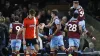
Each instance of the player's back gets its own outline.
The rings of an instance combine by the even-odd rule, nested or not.
[[[78,20],[80,21],[85,19],[84,10],[81,6],[78,10],[79,11],[79,15]]]
[[[11,23],[12,27],[11,26],[12,30],[12,33],[10,35],[11,39],[15,39],[18,31],[22,28],[22,24],[17,22]],[[22,34],[21,35],[20,33],[19,38],[22,38]]]
[[[69,21],[67,24],[68,33],[67,33],[69,38],[80,38],[79,27],[78,22],[79,22],[76,18],[75,20]]]

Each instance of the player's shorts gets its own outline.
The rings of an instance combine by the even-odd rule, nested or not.
[[[69,38],[69,47],[74,46],[79,48],[80,40],[81,39],[73,38]]]
[[[34,50],[34,45],[37,44],[38,44],[38,39],[36,38],[32,39],[25,39],[26,41],[26,46],[23,46],[23,49],[26,49],[27,46],[30,46],[32,50],[33,48]]]
[[[35,49],[34,46],[34,45],[31,44],[30,46],[33,51]],[[23,50],[26,50],[27,46],[25,45],[23,45]]]
[[[82,27],[82,30],[85,31],[86,29],[85,24],[85,20],[81,20],[83,21],[79,21],[79,23]]]
[[[54,36],[51,40],[50,44],[50,48],[57,48],[61,46],[64,46],[63,35],[58,35],[60,36]]]
[[[11,46],[12,50],[18,50],[19,51],[21,47],[21,40],[20,39],[16,40],[17,39],[12,39],[11,42]]]

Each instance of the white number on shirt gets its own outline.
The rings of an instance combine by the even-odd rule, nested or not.
[[[18,31],[22,28],[20,26],[16,26],[16,30]]]
[[[76,32],[77,30],[77,25],[75,24],[68,24],[69,28],[69,31]]]
[[[79,11],[80,15],[78,16],[83,17],[84,15],[84,11],[81,9],[79,10],[80,12]]]

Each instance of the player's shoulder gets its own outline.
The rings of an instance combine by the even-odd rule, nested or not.
[[[84,10],[82,6],[80,4],[77,9],[80,10]]]
[[[55,19],[54,23],[55,22],[56,23],[60,23],[60,21],[59,18]]]
[[[27,17],[23,19],[25,20],[23,21],[26,21],[30,18]]]
[[[75,8],[73,7],[73,6],[69,8],[71,9]]]
[[[56,21],[61,21],[58,19],[58,18],[54,20]]]
[[[76,19],[75,19],[71,21],[69,22],[71,23],[76,23],[80,22]]]
[[[10,23],[16,25],[17,24],[18,25],[22,25],[22,23],[18,22],[12,22],[14,23]]]

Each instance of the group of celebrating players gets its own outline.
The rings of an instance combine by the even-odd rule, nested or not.
[[[43,23],[41,23],[41,26],[38,21],[38,17],[35,17],[35,11],[33,9],[29,10],[29,15],[24,19],[23,24],[19,23],[17,16],[15,19],[15,22],[11,23],[10,26],[9,32],[10,32],[11,45],[12,51],[12,56],[20,56],[20,53],[19,53],[21,46],[21,40],[23,43],[24,56],[37,56],[38,52],[40,48],[39,47],[39,42],[38,38],[40,38],[39,36],[40,32],[39,34],[39,28],[43,28],[45,27],[51,29],[52,33],[47,37],[44,38],[48,39],[52,39],[50,41],[50,56],[57,56],[57,52],[56,52],[60,47],[62,51],[65,51],[65,53],[71,55],[73,54],[73,56],[77,56],[77,52],[79,47],[80,41],[80,36],[86,34],[92,38],[94,40],[96,40],[96,38],[92,36],[93,35],[89,33],[85,26],[85,22],[84,9],[79,5],[79,1],[73,1],[73,5],[70,9],[70,12],[72,15],[71,19],[67,22],[66,23],[64,28],[63,29],[63,30],[67,32],[67,37],[69,38],[68,40],[69,44],[69,48],[65,48],[63,39],[63,35],[61,30],[62,28],[60,19],[59,19],[58,15],[58,11],[56,10],[52,10],[51,12],[51,16],[52,18],[49,24],[47,25],[46,25]]]

